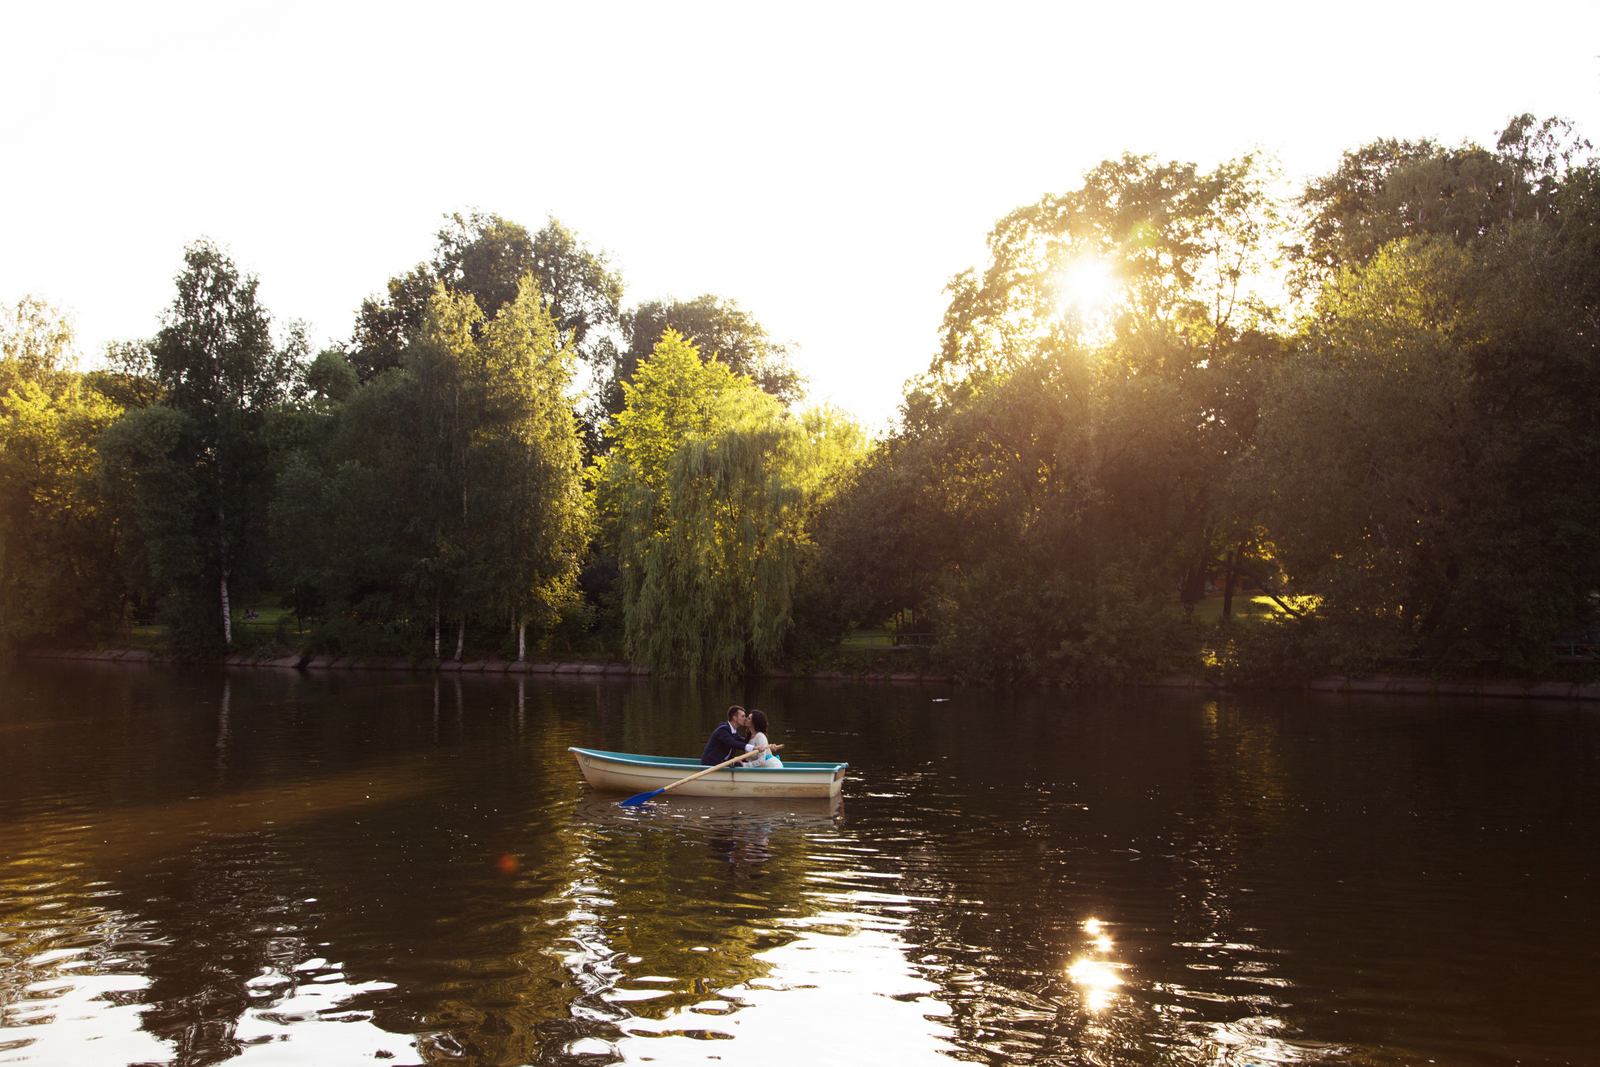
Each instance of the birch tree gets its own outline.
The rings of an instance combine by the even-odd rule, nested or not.
[[[184,251],[185,268],[176,279],[177,294],[150,349],[154,373],[161,386],[162,401],[122,421],[101,447],[113,481],[121,480],[132,519],[129,530],[135,553],[146,564],[139,580],[166,597],[165,613],[180,644],[232,644],[232,591],[241,572],[254,579],[264,566],[264,530],[271,483],[265,427],[269,412],[290,397],[298,358],[306,353],[303,335],[297,329],[283,347],[273,344],[270,316],[257,300],[258,279],[241,273],[225,253],[208,241],[195,242]]]
[[[544,306],[536,279],[525,274],[513,299],[487,317],[473,296],[437,286],[400,366],[357,388],[330,416],[338,423],[323,447],[308,449],[286,465],[283,493],[272,509],[282,540],[296,543],[290,562],[295,581],[316,589],[327,611],[370,626],[404,631],[429,630],[435,657],[463,655],[470,626],[514,629],[520,657],[526,655],[529,626],[538,632],[574,594],[574,581],[588,537],[589,515],[582,488],[578,432],[568,396],[575,356],[570,345]],[[443,630],[454,623],[454,649],[446,649]]]

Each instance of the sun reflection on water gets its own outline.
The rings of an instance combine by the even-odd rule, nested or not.
[[[1125,983],[1118,971],[1122,965],[1107,960],[1081,956],[1069,965],[1066,972],[1069,980],[1082,989],[1084,1007],[1091,1012],[1103,1011],[1116,999],[1116,989]],[[1106,923],[1090,917],[1081,924],[1093,951],[1106,954],[1113,948],[1113,942],[1105,932]]]

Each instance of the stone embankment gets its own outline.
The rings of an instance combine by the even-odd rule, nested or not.
[[[274,659],[259,659],[242,653],[226,657],[227,666],[240,667],[309,670],[372,670],[577,676],[649,677],[650,669],[625,663],[565,662],[538,660],[514,661],[497,660],[412,660],[405,658],[370,658],[292,655]],[[173,663],[178,661],[142,650],[107,649],[103,650],[31,650],[23,655],[28,658],[65,659],[141,664]],[[774,679],[805,679],[842,681],[951,682],[951,678],[905,672],[853,674],[839,671],[793,672],[777,668],[758,676]]]

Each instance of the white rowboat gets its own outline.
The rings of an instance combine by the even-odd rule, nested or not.
[[[848,763],[786,762],[781,769],[765,769],[732,767],[707,774],[672,791],[670,795],[793,798],[831,798],[839,795]],[[705,768],[696,759],[639,755],[573,747],[568,750],[573,753],[586,780],[597,791],[637,794],[661,789]]]

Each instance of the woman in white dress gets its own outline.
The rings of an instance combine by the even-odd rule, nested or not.
[[[767,716],[759,710],[754,710],[749,713],[749,720],[753,733],[744,750],[752,752],[769,744],[766,732],[768,728]],[[758,769],[777,769],[783,766],[781,761],[773,752],[769,751],[748,760],[741,766]]]

